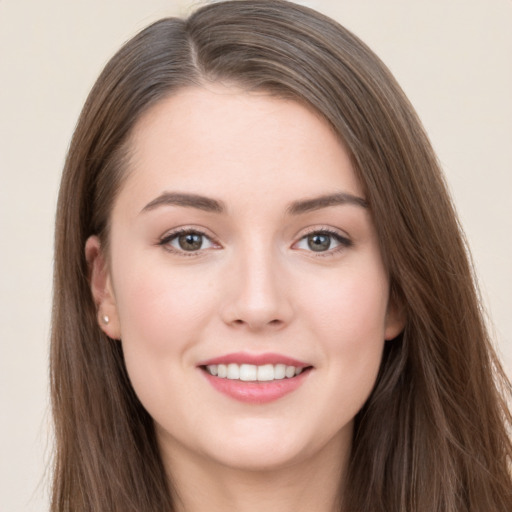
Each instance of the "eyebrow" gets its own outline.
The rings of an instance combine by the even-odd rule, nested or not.
[[[145,206],[140,213],[147,212],[161,206],[176,206],[200,209],[204,211],[216,213],[221,213],[225,212],[225,208],[222,202],[202,195],[176,192],[164,192]],[[354,205],[367,209],[368,205],[365,199],[348,193],[339,192],[308,199],[294,201],[286,209],[287,213],[291,215],[297,215],[333,206],[344,205]]]
[[[368,209],[368,204],[366,200],[360,197],[347,193],[340,192],[340,193],[329,194],[309,199],[294,201],[287,209],[287,214],[296,215],[306,213],[328,207],[340,205],[353,205]]]
[[[195,194],[174,192],[164,192],[145,206],[140,213],[146,212],[165,205],[170,206],[179,206],[200,209],[208,212],[221,213],[225,211],[225,209],[222,202],[203,196]]]

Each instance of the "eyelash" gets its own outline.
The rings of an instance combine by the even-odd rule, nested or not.
[[[220,244],[211,236],[198,229],[190,228],[180,228],[166,234],[159,240],[158,245],[164,247],[168,251],[181,256],[190,257],[199,256],[205,249],[201,249],[190,251],[175,248],[170,245],[172,241],[183,235],[197,235],[210,241],[214,245],[220,246]]]
[[[201,255],[203,251],[208,249],[201,249],[189,251],[172,247],[170,243],[183,235],[197,235],[206,239],[212,244],[220,247],[220,244],[211,236],[198,229],[188,228],[179,228],[165,235],[159,240],[157,245],[164,247],[168,251],[182,256],[189,257],[197,256]],[[322,227],[313,229],[305,234],[296,242],[292,245],[296,245],[311,235],[327,235],[336,241],[339,245],[335,248],[324,251],[315,251],[311,250],[305,252],[311,252],[316,257],[326,257],[331,256],[339,252],[352,246],[353,242],[348,238],[342,235],[336,231],[329,228]]]
[[[339,232],[327,227],[323,227],[319,228],[315,228],[306,233],[296,242],[295,241],[294,246],[311,235],[326,235],[330,237],[336,241],[339,245],[333,249],[329,249],[325,251],[318,251],[318,252],[311,250],[306,252],[312,253],[314,257],[327,257],[335,255],[337,253],[353,246],[353,242],[347,237],[340,234]]]

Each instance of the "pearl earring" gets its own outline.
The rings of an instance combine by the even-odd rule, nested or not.
[[[108,315],[103,315],[102,318],[103,323],[106,325],[108,324],[110,320]]]

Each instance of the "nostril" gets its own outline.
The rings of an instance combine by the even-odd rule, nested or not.
[[[254,323],[246,321],[242,319],[234,319],[231,324],[234,326],[243,326],[247,325],[251,328],[255,328],[259,326],[258,328],[264,328],[265,326],[270,327],[280,327],[285,323],[279,319],[274,319],[267,322],[254,322]]]

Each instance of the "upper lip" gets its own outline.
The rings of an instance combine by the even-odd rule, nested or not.
[[[259,366],[267,364],[273,364],[271,365],[282,364],[299,368],[304,368],[312,365],[291,357],[275,353],[252,354],[244,352],[227,354],[200,362],[197,366],[204,366],[235,363],[236,364],[249,364]]]

